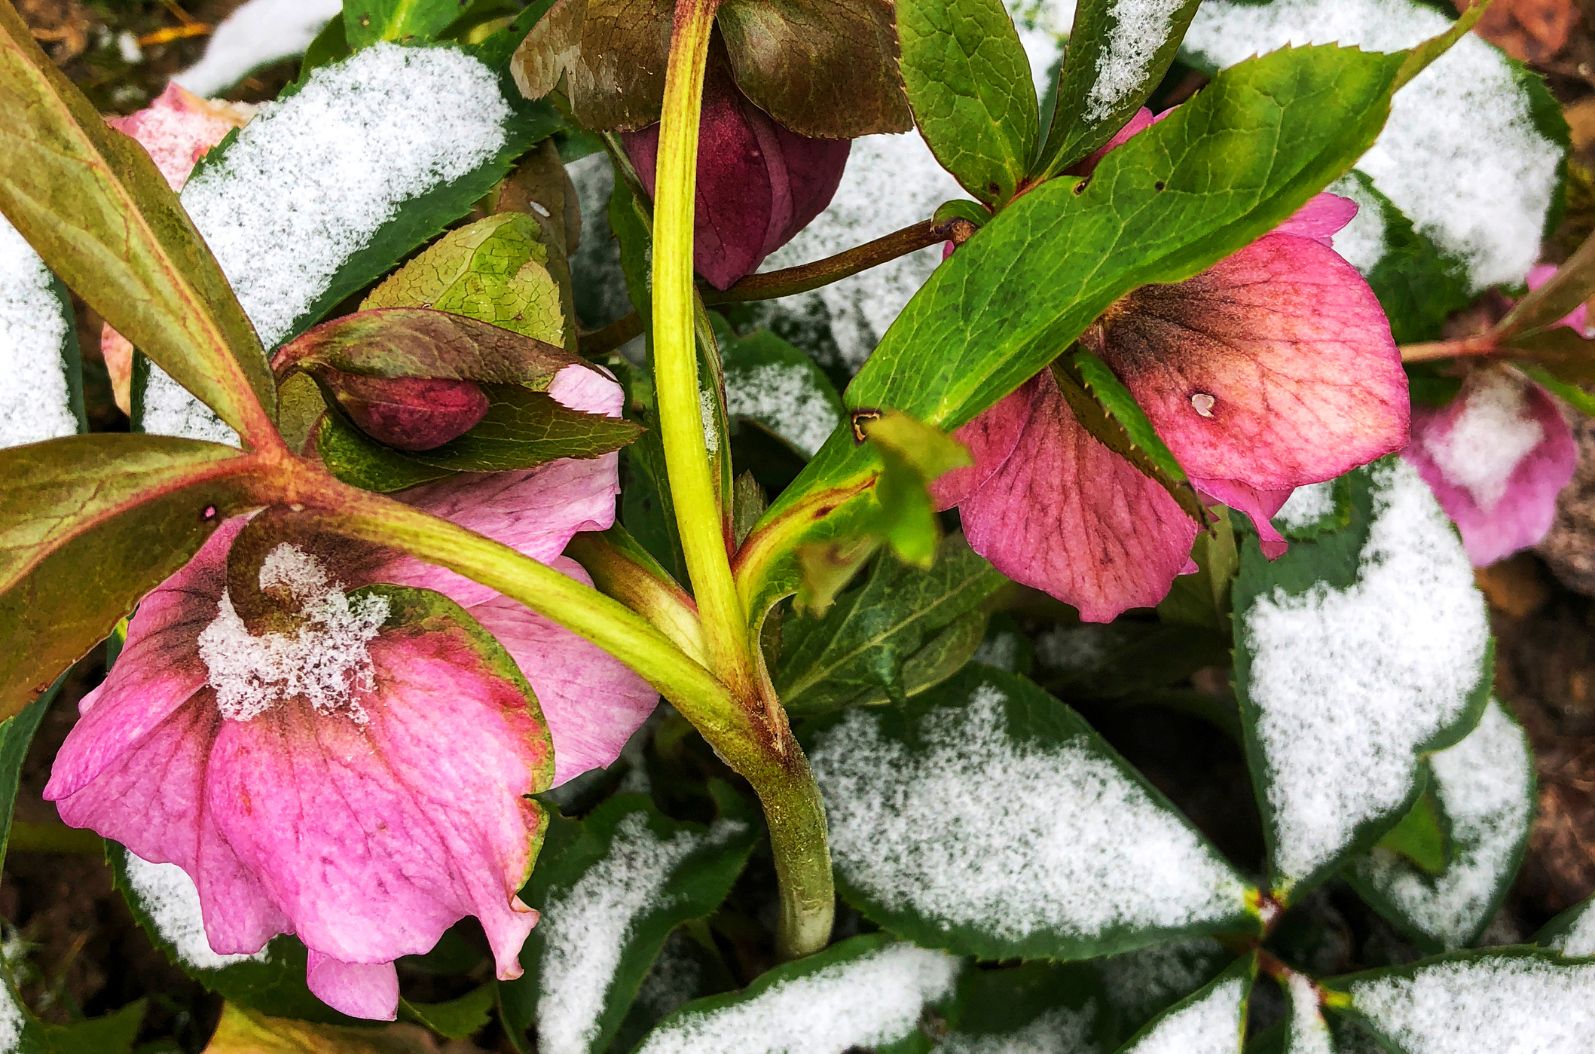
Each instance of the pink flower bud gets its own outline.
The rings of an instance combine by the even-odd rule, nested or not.
[[[473,382],[449,379],[376,377],[321,368],[315,371],[319,380],[333,391],[341,408],[363,432],[385,445],[407,451],[433,450],[468,432],[482,420],[490,405],[484,391]]]
[[[791,239],[828,205],[840,182],[852,141],[809,138],[784,128],[746,98],[723,71],[712,69],[706,85],[700,129],[694,240],[696,270],[712,285],[723,290],[757,269],[764,259]],[[622,137],[628,153],[650,193],[654,191],[660,126],[656,124]]]

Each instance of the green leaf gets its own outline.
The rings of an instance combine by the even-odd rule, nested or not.
[[[402,1017],[420,1024],[446,1039],[465,1039],[479,1031],[489,1023],[496,1000],[496,987],[492,984],[484,984],[453,1000],[439,1003],[417,1003],[401,998],[400,1013]]]
[[[935,505],[927,487],[947,472],[972,464],[967,449],[941,431],[898,411],[858,413],[854,425],[877,450],[884,467],[875,495],[881,510],[874,529],[904,562],[928,569],[939,545],[940,529],[935,517]]]
[[[805,458],[812,456],[844,421],[842,402],[830,380],[807,353],[770,332],[763,330],[724,342],[721,349],[725,375],[728,417],[757,425]]]
[[[1418,798],[1413,807],[1378,843],[1372,852],[1398,858],[1430,877],[1442,875],[1453,858],[1450,824],[1433,788],[1433,776],[1432,772],[1424,777],[1426,790]]]
[[[1489,696],[1492,647],[1486,610],[1456,530],[1414,468],[1398,458],[1389,458],[1349,475],[1350,525],[1293,544],[1286,554],[1270,562],[1252,536],[1246,541],[1233,591],[1235,622],[1235,678],[1248,758],[1270,855],[1276,897],[1287,899],[1320,880],[1348,856],[1370,847],[1409,810],[1421,789],[1419,755],[1455,744],[1477,723]]]
[[[1476,727],[1457,744],[1431,756],[1433,808],[1415,810],[1371,853],[1355,862],[1350,874],[1353,885],[1366,901],[1427,949],[1458,949],[1476,942],[1496,914],[1518,872],[1532,826],[1537,796],[1533,757],[1524,731],[1500,703],[1492,701]],[[1411,837],[1419,821],[1410,818],[1426,816],[1419,839]],[[1438,867],[1413,866],[1412,856],[1431,866],[1438,855]],[[1408,836],[1393,847],[1390,838],[1399,834]],[[1444,827],[1434,819],[1436,810],[1444,817]]]
[[[105,638],[142,595],[182,565],[222,521],[255,505],[262,480],[255,462],[232,448],[164,437],[103,434],[73,437],[0,451],[0,615],[8,646],[0,660],[0,718],[12,716],[47,688],[55,676]]]
[[[635,1054],[675,1054],[686,1051],[741,1051],[757,1043],[770,1050],[849,1050],[857,1048],[925,1051],[930,1044],[919,1028],[923,1011],[951,997],[961,964],[943,953],[893,941],[882,933],[846,939],[820,952],[770,970],[740,992],[695,1001],[664,1020],[636,1050]]]
[[[1074,1054],[1094,1054],[1105,1049],[1105,1021],[1100,1007],[1107,996],[1095,974],[1078,966],[1030,963],[1014,967],[998,969],[966,969],[959,981],[957,993],[947,1012],[949,1032],[938,1045],[952,1050],[1006,1052],[1061,1050]]]
[[[1199,0],[1169,0],[1161,4],[1128,6],[1113,0],[1083,0],[1077,7],[1059,80],[1055,116],[1035,172],[1046,179],[1074,165],[1103,147],[1142,107],[1172,64]]]
[[[521,955],[527,971],[522,979],[501,985],[508,1027],[524,1032],[535,1018],[540,1049],[600,1052],[606,1050],[670,934],[684,924],[716,911],[742,870],[760,832],[749,815],[730,815],[709,827],[672,821],[640,795],[620,795],[605,802],[581,822],[556,821],[525,897],[544,916]]]
[[[394,41],[412,43],[431,40],[461,14],[461,0],[346,0],[343,7],[343,21],[347,42],[355,49],[383,41]]]
[[[4,862],[23,765],[28,749],[48,707],[54,698],[59,687],[59,682],[46,693],[14,716],[0,723],[0,866]]]
[[[1183,574],[1176,578],[1169,593],[1156,609],[1164,622],[1214,630],[1227,637],[1230,632],[1231,586],[1239,564],[1239,553],[1232,516],[1220,514],[1211,518],[1207,526],[1197,535],[1190,558],[1198,566],[1194,574]]]
[[[1029,63],[1014,24],[1001,0],[897,0],[902,78],[920,131],[938,160],[971,194],[995,207],[1010,200],[1026,175],[1039,140],[1039,116]]]
[[[0,110],[15,116],[0,128],[0,210],[24,235],[54,271],[114,327],[210,407],[249,442],[264,443],[271,430],[276,394],[261,344],[215,260],[147,153],[129,138],[110,129],[93,106],[40,51],[14,8],[0,6]]]
[[[1248,1008],[1257,969],[1257,956],[1250,955],[1237,961],[1209,984],[1158,1017],[1120,1049],[1120,1054],[1154,1054],[1161,1051],[1180,1049],[1241,1051],[1245,1039]]]
[[[24,1011],[18,1044],[12,1054],[132,1054],[146,1011],[145,1001],[140,1000],[107,1015],[63,1025],[40,1022]],[[1,999],[8,993],[0,993]]]
[[[1152,944],[1177,936],[1227,931],[1256,931],[1255,892],[1173,807],[1066,706],[1021,677],[971,666],[903,707],[855,709],[821,720],[805,733],[810,759],[825,799],[838,884],[846,901],[887,930],[919,944],[989,959],[1084,959]]]
[[[823,618],[793,618],[784,624],[777,694],[792,713],[813,714],[853,706],[905,700],[950,676],[972,656],[985,632],[984,604],[1006,580],[956,534],[943,540],[932,568],[923,571],[880,558],[864,585],[839,599]]]
[[[545,139],[519,163],[513,173],[499,186],[491,205],[494,212],[529,215],[537,225],[537,240],[547,250],[543,263],[559,293],[559,311],[564,323],[562,339],[549,341],[571,350],[577,349],[577,319],[570,259],[581,241],[582,220],[579,196],[554,141]]]
[[[1034,640],[1043,685],[1062,697],[1074,699],[1123,699],[1162,689],[1186,679],[1198,669],[1228,663],[1228,640],[1211,629],[1177,623],[1120,621],[1109,624],[1089,624],[1051,629]]]

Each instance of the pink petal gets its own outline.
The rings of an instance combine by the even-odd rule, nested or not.
[[[331,1007],[349,1016],[374,1020],[396,1020],[399,994],[396,969],[391,962],[368,964],[343,962],[312,949],[307,956],[307,983],[312,993]]]
[[[1099,351],[1128,386],[1188,475],[1197,480],[1222,480],[1261,491],[1275,491],[1332,478],[1405,445],[1409,414],[1406,380],[1383,310],[1361,276],[1327,246],[1305,237],[1269,235],[1192,279],[1175,285],[1143,287],[1122,300],[1100,325]]]
[[[577,775],[613,763],[629,739],[653,711],[660,697],[647,682],[601,649],[506,598],[497,597],[470,608],[471,615],[509,651],[532,686],[555,744],[555,787]],[[592,580],[576,562],[561,557],[552,565],[571,577],[590,585]]]
[[[250,110],[236,104],[211,102],[189,92],[173,82],[145,109],[125,117],[111,117],[106,120],[111,127],[135,139],[151,156],[173,190],[181,189],[196,163],[234,129],[242,126],[249,118]]]
[[[1227,480],[1193,479],[1192,483],[1202,495],[1247,515],[1258,533],[1262,552],[1269,559],[1277,558],[1287,550],[1288,544],[1272,522],[1272,518],[1283,506],[1293,491],[1288,490],[1264,491]]]
[[[1310,238],[1327,246],[1331,244],[1332,236],[1346,226],[1356,215],[1359,207],[1355,202],[1331,193],[1319,193],[1271,233],[1276,234]]]
[[[206,798],[220,830],[309,948],[343,962],[377,964],[430,949],[450,925],[469,914],[480,918],[503,977],[519,969],[517,955],[536,917],[515,898],[530,866],[532,840],[542,821],[537,806],[524,796],[543,789],[547,747],[520,691],[491,671],[457,633],[386,630],[370,647],[379,690],[363,699],[368,725],[286,703],[249,722],[223,721],[211,758]]]
[[[1577,447],[1571,429],[1555,401],[1540,386],[1501,371],[1476,372],[1453,403],[1439,410],[1420,408],[1414,413],[1412,442],[1403,455],[1416,466],[1458,528],[1474,566],[1485,566],[1542,541],[1553,523],[1559,493],[1571,479],[1578,463]]]
[[[1129,608],[1154,605],[1166,595],[1175,577],[1185,569],[1198,527],[1162,488],[1090,435],[1072,416],[1048,371],[1044,371],[1020,390],[1030,409],[1013,456],[958,505],[969,544],[1006,575],[1077,607],[1083,620],[1107,622]]]
[[[1035,397],[1034,389],[1029,384],[1015,391],[954,432],[954,438],[966,447],[971,457],[971,465],[949,471],[931,483],[930,490],[940,509],[946,509],[958,504],[983,485],[1013,454],[1030,419],[1032,403]]]
[[[1558,321],[1558,325],[1566,326],[1587,337],[1592,336],[1588,320],[1588,303],[1580,305],[1567,315]],[[1526,280],[1528,288],[1532,291],[1544,285],[1559,270],[1555,265],[1541,264],[1531,268]]]
[[[572,364],[561,368],[549,385],[548,393],[555,400],[569,409],[613,417],[621,416],[624,405],[624,391],[607,371],[584,365]]]

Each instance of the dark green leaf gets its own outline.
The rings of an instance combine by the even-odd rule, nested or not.
[[[1424,777],[1426,790],[1418,798],[1413,807],[1378,843],[1372,852],[1390,854],[1400,858],[1423,874],[1432,877],[1443,874],[1454,855],[1449,822],[1435,792],[1432,771]]]
[[[431,40],[461,14],[461,0],[346,0],[343,7],[343,21],[347,42],[355,49],[383,41],[414,43]]]
[[[973,195],[992,206],[1005,204],[1023,181],[1038,144],[1038,110],[1029,63],[1014,24],[1001,0],[897,0],[897,16],[903,81],[921,133],[940,163]]]
[[[24,760],[35,733],[59,686],[59,682],[46,693],[14,716],[0,723],[0,865],[4,862]]]
[[[955,1050],[1018,1052],[1060,1050],[1075,1054],[1094,1054],[1105,1049],[1105,1023],[1101,1008],[1107,994],[1095,974],[1079,966],[1032,963],[1001,969],[966,968],[960,979],[956,996],[946,1012],[949,1034],[941,1042]]]
[[[264,484],[252,460],[227,447],[172,438],[106,434],[73,437],[0,451],[0,620],[8,645],[0,659],[0,717],[9,717],[47,689],[54,677],[105,637],[143,594],[183,564],[223,520],[256,504],[256,489]]]
[[[1036,678],[1059,696],[1072,699],[1120,699],[1164,688],[1186,679],[1199,668],[1227,664],[1229,652],[1227,639],[1208,628],[1164,622],[1138,622],[1122,620],[1108,625],[1090,624],[1052,629],[1035,640],[1041,675]]]
[[[1257,969],[1257,958],[1255,954],[1240,959],[1207,985],[1169,1009],[1149,1024],[1120,1049],[1120,1054],[1151,1054],[1156,1051],[1189,1049],[1240,1050],[1244,1044],[1249,1005]]]
[[[1151,14],[1142,6],[1128,7],[1114,0],[1082,0],[1077,7],[1059,80],[1053,122],[1036,171],[1041,178],[1052,177],[1101,149],[1143,106],[1172,63],[1197,7],[1198,0],[1180,0],[1174,5],[1158,5]],[[1120,22],[1121,13],[1135,22],[1127,25]]]
[[[402,1017],[420,1024],[446,1039],[464,1039],[481,1030],[489,1021],[496,1002],[496,987],[492,984],[484,984],[455,999],[440,1003],[417,1003],[401,999],[400,1012]]]
[[[146,1004],[141,1000],[105,1016],[62,1025],[40,1022],[30,1016],[24,1018],[19,1044],[12,1054],[131,1054],[146,1012]]]

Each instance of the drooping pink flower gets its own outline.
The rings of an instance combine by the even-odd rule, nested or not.
[[[129,136],[145,148],[172,189],[180,192],[197,162],[232,131],[248,122],[255,108],[244,104],[202,99],[173,82],[145,108],[127,116],[106,118],[109,126]],[[101,350],[111,381],[115,400],[124,413],[130,413],[130,391],[133,347],[123,336],[106,324],[101,333]]]
[[[57,756],[46,792],[68,825],[91,828],[147,860],[178,864],[197,885],[208,941],[218,953],[253,953],[279,932],[296,934],[309,950],[308,983],[317,996],[351,1016],[392,1019],[397,1005],[396,957],[428,951],[448,927],[467,915],[481,920],[501,978],[513,977],[535,914],[517,899],[543,819],[528,795],[612,760],[657,702],[653,690],[626,667],[593,646],[477,583],[403,554],[319,537],[274,545],[259,566],[261,594],[281,601],[266,621],[235,607],[227,588],[227,558],[246,523],[243,517],[223,525],[189,564],[145,598],[130,622],[126,647],[104,683],[84,699],[81,717]],[[403,492],[404,500],[499,540],[580,580],[587,576],[561,552],[575,533],[611,526],[618,483],[616,454],[514,472],[460,476]],[[567,366],[550,391],[572,409],[619,414],[620,386],[585,366]],[[455,619],[395,607],[414,594],[359,590],[377,584],[441,592],[497,639],[503,652]],[[505,651],[536,693],[530,707]]]
[[[1579,458],[1572,430],[1556,402],[1543,388],[1518,374],[1502,369],[1474,370],[1455,399],[1443,408],[1420,407],[1414,412],[1411,443],[1404,454],[1429,484],[1445,511],[1455,521],[1474,566],[1486,566],[1543,540],[1554,522],[1558,495],[1572,478]]]
[[[696,271],[717,288],[725,289],[757,269],[764,259],[794,237],[829,204],[840,182],[852,141],[809,138],[786,129],[745,97],[722,69],[713,68],[706,81],[700,129],[694,232],[694,256]],[[659,124],[621,136],[628,154],[650,194],[654,192],[659,136]]]
[[[1406,443],[1409,413],[1405,375],[1383,311],[1363,278],[1331,248],[1329,238],[1355,215],[1354,203],[1322,193],[1276,230],[1187,281],[1138,289],[1117,301],[1081,338],[1124,382],[1200,493],[1250,515],[1270,557],[1285,547],[1269,520],[1295,487],[1328,479],[1400,448]],[[946,476],[935,489],[942,507],[958,506],[969,543],[1007,575],[1071,604],[1089,621],[1109,621],[1128,608],[1156,604],[1186,567],[1198,526],[1159,486],[1090,435],[1070,413],[1049,370],[1043,372],[955,434],[970,447],[975,466]],[[1143,115],[1125,129],[1132,134],[1153,122]]]

